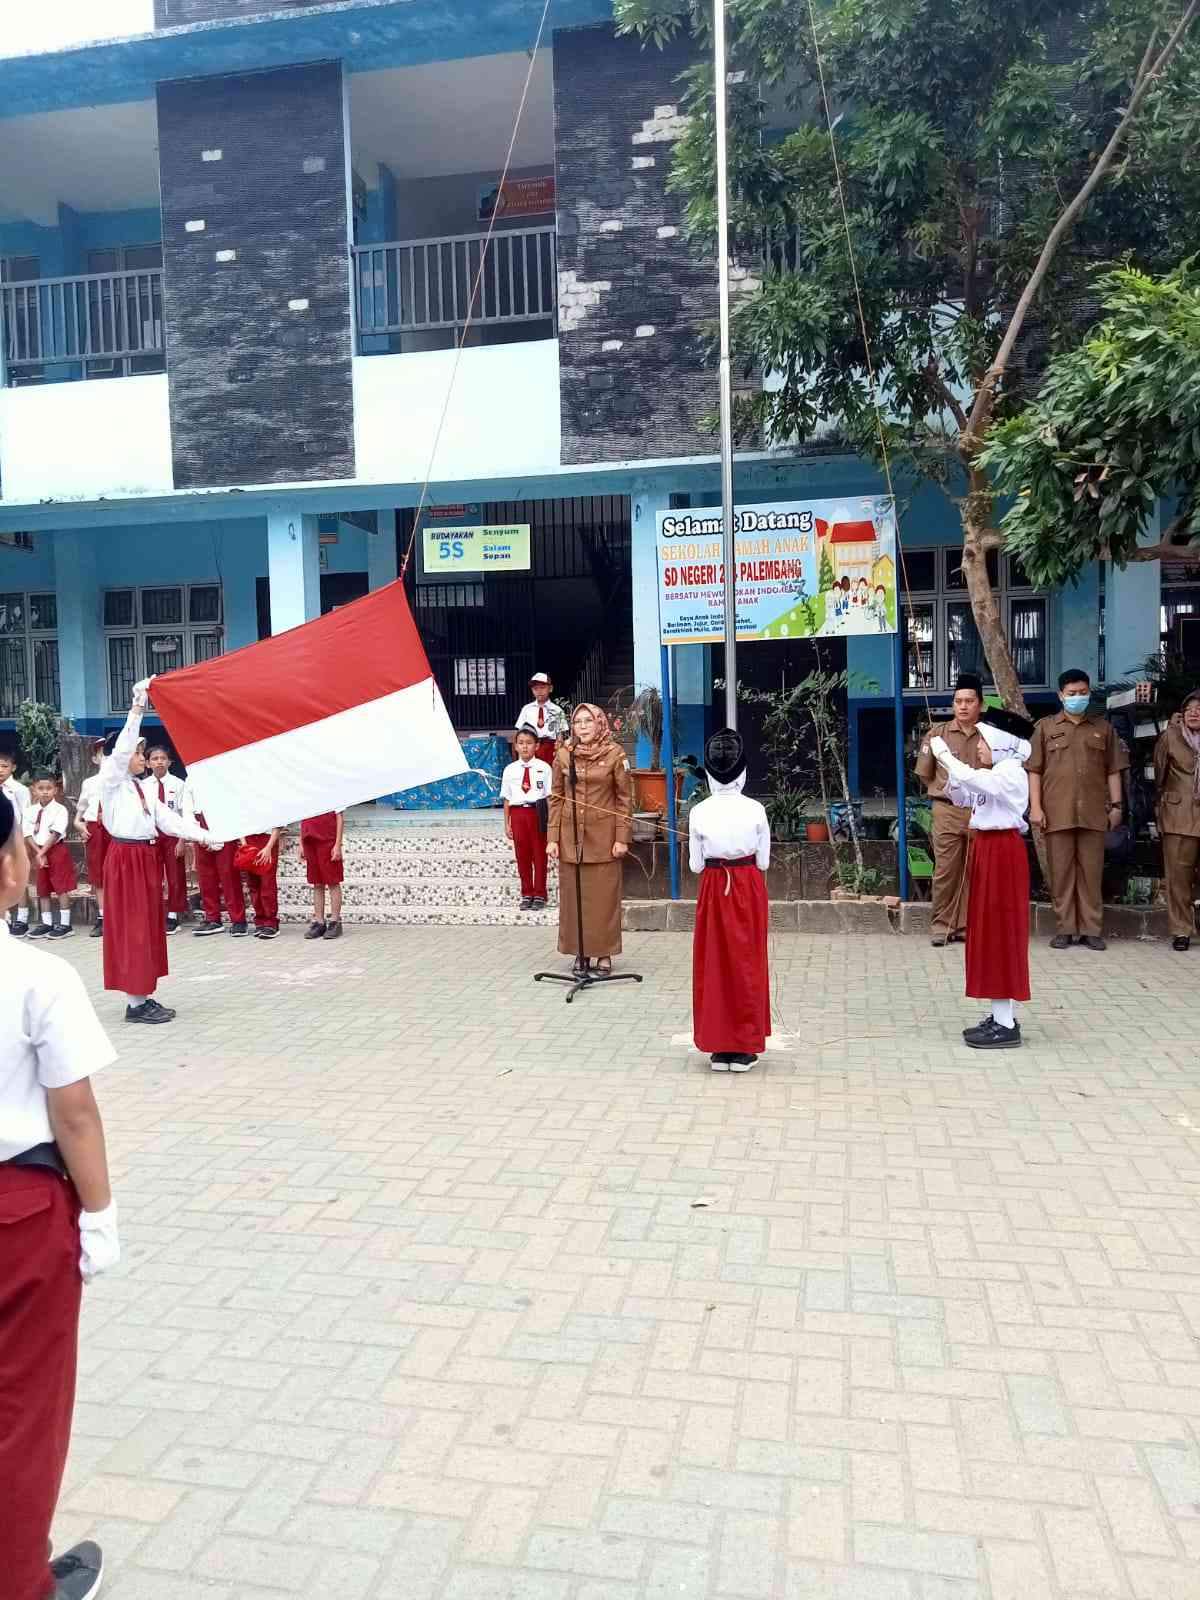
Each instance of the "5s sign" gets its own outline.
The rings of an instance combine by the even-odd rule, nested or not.
[[[422,548],[422,575],[425,580],[454,579],[464,574],[475,575],[491,571],[529,571],[531,564],[530,524],[484,525],[458,527],[427,526],[423,529]]]

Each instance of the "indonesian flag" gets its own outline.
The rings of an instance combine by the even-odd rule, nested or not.
[[[210,830],[220,839],[238,838],[466,772],[468,768],[432,673],[400,580],[319,618],[231,654],[152,678],[150,695],[183,762]]]

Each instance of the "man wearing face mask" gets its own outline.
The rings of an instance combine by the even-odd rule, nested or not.
[[[1059,951],[1078,942],[1095,951],[1103,951],[1101,893],[1105,832],[1120,825],[1123,813],[1121,775],[1129,766],[1128,752],[1107,720],[1088,714],[1091,695],[1090,677],[1081,669],[1068,669],[1058,678],[1062,711],[1037,723],[1027,768],[1030,782],[1030,823],[1044,835],[1056,932],[1049,945]]]

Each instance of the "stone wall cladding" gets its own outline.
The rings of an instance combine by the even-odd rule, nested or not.
[[[270,15],[277,12],[309,8],[320,0],[154,0],[155,28],[161,28],[202,22]]]
[[[352,366],[341,68],[334,62],[284,70],[159,85],[158,110],[168,368],[176,488],[349,477],[354,474]]]
[[[695,60],[692,44],[678,41],[660,51],[605,26],[556,32],[554,50],[562,440],[563,464],[712,454],[717,442],[701,420],[717,408],[716,370],[705,364],[703,327],[717,316],[715,266],[699,261],[684,237],[682,202],[666,190],[674,148],[684,129],[678,75]]]

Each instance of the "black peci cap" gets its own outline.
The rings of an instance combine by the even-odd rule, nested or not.
[[[735,730],[726,728],[712,734],[705,745],[705,770],[708,777],[719,783],[731,783],[746,770],[745,742]]]
[[[979,675],[968,672],[962,672],[957,675],[954,687],[954,692],[963,691],[974,691],[983,700],[983,682]]]
[[[1032,739],[1034,731],[1034,725],[1032,721],[1004,708],[987,707],[984,711],[981,721],[1016,738],[1028,741]]]

